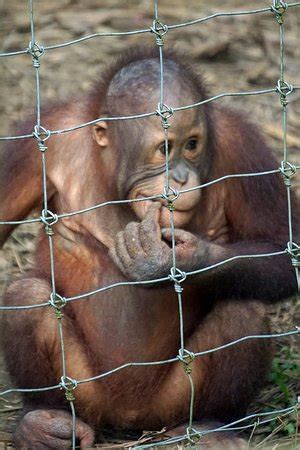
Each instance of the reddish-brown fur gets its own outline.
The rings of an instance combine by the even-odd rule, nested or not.
[[[177,298],[171,285],[147,288],[132,286],[116,288],[67,305],[64,309],[67,372],[74,380],[92,377],[129,361],[152,361],[177,356],[179,346]],[[195,352],[211,348],[246,335],[266,333],[268,329],[263,301],[277,300],[293,293],[297,285],[288,255],[279,257],[232,263],[184,283],[183,301],[186,347]],[[236,254],[261,253],[284,249],[288,240],[286,189],[280,175],[268,175],[263,177],[228,180],[204,189],[193,218],[185,229],[207,244],[208,252],[204,258],[199,258],[199,266],[205,266]],[[188,419],[190,385],[180,363],[165,366],[128,368],[101,380],[78,386],[76,390],[76,409],[81,419],[94,428],[109,426],[142,430],[177,426]],[[54,243],[56,286],[58,294],[69,297],[126,279],[109,255],[108,248],[114,245],[114,236],[136,218],[129,207],[113,205],[59,221],[54,227]],[[75,211],[104,201],[118,198],[116,160],[114,152],[104,150],[101,155],[89,127],[74,132],[51,137],[48,142],[47,161],[49,209],[56,213]],[[269,342],[253,340],[195,360],[192,365],[196,396],[195,419],[200,420],[212,419],[227,422],[244,414],[249,403],[262,384],[270,363]],[[56,318],[50,307],[31,311],[5,312],[5,333],[8,367],[17,386],[23,388],[53,385],[59,382],[62,370]],[[209,172],[202,181],[208,181],[227,174],[253,172],[273,169],[279,167],[257,129],[240,113],[209,104],[204,107],[210,138]],[[34,207],[42,209],[41,194],[42,182],[40,156],[35,141],[29,139],[9,144],[1,153],[0,202],[0,220],[23,219]],[[57,105],[42,114],[42,125],[51,130],[64,128],[94,119],[99,116],[105,86],[120,67],[147,56],[143,50],[125,57],[119,65],[109,71],[102,84],[88,97],[62,105]],[[50,292],[49,252],[47,237],[41,233],[37,247],[35,268],[20,280],[13,282],[6,292],[6,305],[34,304],[49,300]],[[58,391],[26,394],[23,399],[30,409],[59,409],[67,407],[63,392]],[[20,429],[23,434],[31,427],[33,435],[40,433],[40,423],[31,415],[29,424]],[[12,227],[6,226],[0,229],[3,243]],[[188,68],[194,89],[201,84]],[[31,132],[32,122],[21,127],[19,132]],[[170,58],[180,61],[176,54],[170,53]],[[201,91],[194,94],[200,98],[206,95]],[[296,204],[293,198],[296,224]]]

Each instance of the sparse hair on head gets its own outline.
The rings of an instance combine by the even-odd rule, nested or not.
[[[107,112],[110,112],[112,99],[115,96],[119,104],[120,98],[125,92],[130,95],[134,95],[134,89],[138,90],[137,95],[143,94],[143,86],[148,85],[148,88],[155,85],[159,87],[160,76],[159,61],[159,55],[157,47],[143,46],[138,45],[128,49],[119,56],[114,63],[110,64],[102,73],[100,82],[97,82],[92,92],[93,96],[98,99],[99,105],[99,110]],[[172,48],[164,50],[164,77],[167,83],[172,79],[172,72],[174,75],[174,80],[181,82],[182,87],[189,88],[195,93],[195,102],[207,98],[207,92],[203,85],[203,78],[191,66],[189,58],[181,52]],[[158,70],[153,70],[157,60]],[[139,79],[137,71],[143,74]],[[146,69],[152,67],[151,71]],[[136,74],[134,75],[135,69],[136,67]]]

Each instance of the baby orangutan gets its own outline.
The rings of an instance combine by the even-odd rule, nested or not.
[[[190,189],[224,175],[270,170],[279,167],[259,131],[240,112],[208,103],[201,107],[176,112],[169,120],[169,168],[170,186],[176,191],[187,190],[174,201],[175,250],[177,266],[185,272],[203,268],[234,256],[275,252],[285,249],[288,236],[286,189],[280,174],[229,179],[202,189]],[[133,120],[99,121],[96,125],[51,137],[47,142],[47,174],[49,209],[57,214],[81,209],[110,200],[142,198],[162,194],[165,183],[165,138],[159,117],[152,116]],[[67,298],[121,281],[152,280],[169,275],[172,262],[170,215],[166,200],[160,199],[105,206],[86,213],[61,219],[53,226],[56,292]],[[173,282],[163,282],[149,285],[128,285],[103,291],[83,300],[65,304],[63,321],[67,373],[73,380],[82,380],[108,371],[125,363],[164,360],[176,356],[180,347],[178,305]],[[185,347],[192,352],[200,352],[245,336],[268,333],[268,324],[264,304],[282,299],[296,292],[296,282],[289,255],[239,259],[187,278],[183,284],[183,310]],[[96,381],[80,384],[75,388],[76,436],[81,448],[93,446],[95,433],[104,427],[138,430],[155,430],[166,426],[172,436],[180,433],[189,416],[190,384],[180,361],[172,364],[126,368]],[[195,359],[190,365],[195,389],[194,428],[204,429],[211,423],[228,423],[246,414],[247,407],[264,382],[270,363],[269,343],[261,339],[248,341]],[[63,104],[58,103],[42,113],[43,127],[52,130],[65,128],[101,117],[133,115],[156,110],[159,97],[160,66],[157,51],[136,48],[127,53],[101,76],[101,80],[86,97]],[[5,345],[7,365],[16,386],[23,389],[58,385],[62,372],[61,353],[56,317],[51,308],[5,312]],[[34,140],[13,141],[1,154],[0,220],[24,219],[33,208],[42,208],[42,171]],[[72,432],[72,417],[62,391],[56,390],[24,394],[24,415],[15,433],[15,447],[22,449],[68,449]],[[51,293],[48,237],[41,233],[36,250],[34,268],[10,285],[5,295],[5,305],[32,305],[47,301]],[[166,50],[164,59],[165,103],[173,108],[194,103],[207,98],[205,85],[180,54]],[[231,442],[242,448],[241,440],[221,433],[210,437],[210,449]],[[1,226],[2,244],[12,230],[12,226]],[[300,230],[294,199],[294,230]],[[32,130],[32,122],[22,124],[22,132]]]

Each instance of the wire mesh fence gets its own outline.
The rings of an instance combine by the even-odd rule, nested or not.
[[[285,49],[284,20],[289,11],[300,6],[300,2],[287,3],[280,0],[274,0],[271,6],[252,10],[221,12],[187,22],[167,26],[160,18],[158,0],[153,1],[153,23],[149,28],[125,32],[96,33],[56,45],[41,46],[36,38],[33,8],[33,0],[29,0],[29,7],[31,38],[27,49],[0,54],[1,58],[13,58],[27,53],[32,59],[32,64],[35,75],[36,117],[32,133],[0,137],[0,141],[7,141],[23,139],[35,139],[41,158],[43,184],[41,192],[43,199],[43,208],[39,218],[9,221],[0,220],[0,225],[16,225],[39,222],[43,224],[48,239],[51,273],[51,295],[44,302],[32,304],[0,307],[7,314],[12,310],[31,310],[37,308],[52,308],[56,317],[60,342],[62,371],[61,378],[56,385],[33,389],[11,388],[0,392],[2,396],[15,392],[29,393],[59,389],[63,390],[69,403],[73,421],[72,448],[75,448],[76,411],[74,402],[76,398],[76,387],[81,384],[92,382],[109,376],[128,367],[134,367],[170,364],[180,361],[190,385],[189,418],[185,434],[156,443],[155,445],[174,444],[185,441],[195,444],[198,438],[217,431],[244,430],[272,421],[276,417],[297,412],[298,403],[291,407],[256,414],[252,414],[228,424],[213,429],[200,432],[193,427],[193,415],[195,396],[191,365],[194,359],[235,345],[241,342],[254,339],[275,339],[299,334],[298,326],[283,333],[245,336],[241,338],[205,351],[193,353],[185,345],[183,309],[182,302],[184,281],[193,275],[208,271],[237,259],[274,257],[288,253],[294,268],[299,290],[300,286],[299,268],[300,264],[300,244],[294,241],[291,194],[292,180],[300,166],[290,161],[287,142],[288,102],[289,96],[300,87],[291,85],[285,78]],[[71,127],[55,130],[50,130],[43,127],[41,108],[40,66],[48,51],[53,51],[97,38],[138,35],[149,33],[153,36],[153,44],[156,45],[160,64],[160,93],[157,110],[134,115],[113,117],[99,117],[89,122],[76,124]],[[47,140],[53,136],[74,131],[101,122],[135,120],[155,116],[160,122],[164,133],[166,154],[165,163],[165,185],[162,194],[131,200],[111,200],[79,210],[58,214],[49,210],[48,206],[47,177]],[[95,209],[107,207],[114,204],[124,204],[164,198],[168,205],[172,235],[172,265],[168,276],[156,279],[137,281],[121,281],[70,297],[61,296],[56,287],[55,255],[53,242],[55,238],[53,228],[58,221],[79,214],[87,214]],[[178,304],[180,347],[177,354],[172,358],[164,360],[139,362],[131,361],[92,377],[75,380],[68,376],[65,351],[63,309],[67,303],[92,298],[95,294],[123,286],[140,286],[171,281],[174,286],[174,294],[177,298]],[[178,191],[171,186],[169,171],[169,136],[170,118],[178,112],[198,107],[206,103],[219,100],[224,97],[237,97],[276,94],[279,98],[282,110],[283,152],[282,161],[279,169],[252,173],[229,174],[193,188]],[[283,182],[286,186],[289,233],[286,247],[276,252],[256,254],[236,255],[212,265],[185,273],[177,267],[174,216],[177,197],[192,190],[203,189],[231,178],[269,176],[282,173]],[[164,79],[164,44],[172,30],[196,25],[220,17],[237,17],[257,14],[271,14],[274,18],[274,26],[278,26],[278,38],[280,46],[278,80],[277,85],[268,89],[243,92],[226,92],[192,104],[173,108],[165,104]],[[140,445],[139,448],[151,447],[153,443]]]

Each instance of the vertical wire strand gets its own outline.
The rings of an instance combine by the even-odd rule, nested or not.
[[[285,69],[285,57],[284,38],[284,27],[282,22],[280,25],[279,23],[279,31],[280,49],[280,81],[283,82],[284,82]]]
[[[192,430],[193,426],[193,413],[195,398],[195,389],[193,381],[191,374],[187,374],[190,383],[191,395],[189,413],[189,424],[188,426],[189,430]]]
[[[169,192],[170,188],[170,182],[169,163],[170,158],[169,151],[169,147],[168,130],[166,129],[164,129],[164,134],[165,154],[165,192],[166,196]],[[174,236],[172,232],[172,234],[172,249],[173,247],[173,238]],[[173,256],[173,260],[174,262],[174,258]]]
[[[51,283],[53,295],[57,294],[56,293],[55,271],[55,261],[53,243],[52,236],[50,235],[48,236],[48,240],[50,259],[50,271]]]
[[[285,9],[281,14],[279,21],[278,19],[279,27],[279,34],[280,56],[280,78],[279,82],[282,108],[282,119],[283,141],[283,163],[285,168],[287,167],[289,154],[287,142],[288,116],[288,112],[287,107],[288,103],[286,99],[287,94],[285,90],[288,86],[285,81],[285,45],[284,22],[283,13],[284,15]],[[289,243],[291,250],[293,247],[293,227],[292,214],[291,185],[290,176],[286,183],[287,201],[288,229],[289,237]],[[300,287],[299,270],[297,266],[295,266],[295,273],[297,285],[298,295],[300,291]]]
[[[30,24],[31,38],[31,42],[34,43],[35,41],[35,34],[34,19],[33,4],[33,0],[29,0],[29,6]]]
[[[73,401],[70,401],[70,405],[72,417],[72,442],[71,440],[72,446],[72,450],[75,450],[76,448],[76,412],[75,408],[74,403]]]
[[[48,202],[47,183],[47,175],[46,160],[46,156],[44,152],[42,154],[42,174],[43,192],[43,203],[45,212],[48,211]]]
[[[38,128],[39,129],[40,129],[41,121],[41,109],[40,90],[40,82],[39,71],[39,67],[35,67],[35,71],[36,87],[36,121]],[[34,40],[33,42],[32,40],[32,46],[36,45],[35,44]]]
[[[160,99],[159,101],[160,105],[160,109],[164,108],[163,107],[164,99],[164,74],[163,59],[162,46],[160,46],[159,49],[160,72]],[[158,0],[154,0],[154,20],[157,21],[158,21]]]
[[[160,70],[160,105],[162,109],[164,105],[164,73],[163,54],[163,45],[159,46],[159,52]]]
[[[42,54],[39,47],[36,43],[34,17],[33,0],[29,0],[29,10],[30,18],[31,38],[30,49],[33,59],[33,66],[35,70],[36,104],[36,136],[39,148],[44,145],[41,136],[41,103],[40,72],[39,74],[40,64],[39,59]],[[56,296],[55,269],[55,260],[52,233],[48,233],[48,241],[50,260],[51,286],[53,298],[54,300]],[[44,214],[47,215],[48,209],[47,180],[46,147],[42,152],[42,178],[43,200]],[[64,381],[66,378],[66,365],[65,348],[62,318],[62,314],[58,318],[58,330],[60,343],[61,353],[62,374]],[[70,405],[72,417],[72,449],[75,450],[76,438],[76,414],[73,402],[70,402]],[[51,229],[51,224],[47,227]]]
[[[283,18],[279,23],[279,33],[280,55],[280,81],[281,89],[285,82],[285,51],[284,28],[284,23]],[[287,132],[287,102],[282,100],[282,119],[283,141],[283,157],[285,164],[288,159]],[[289,239],[292,244],[293,239],[292,222],[292,210],[290,190],[290,186],[287,184],[287,199],[288,213],[289,235]]]
[[[155,20],[158,20],[158,0],[154,0],[154,14]]]
[[[65,354],[64,337],[63,328],[61,319],[58,319],[58,324],[61,347],[62,365],[62,371],[63,377],[65,380],[66,376],[66,363],[65,358],[63,355]]]
[[[178,283],[174,277],[174,287],[177,294],[179,322],[180,344],[180,352],[182,357],[184,357],[185,346],[184,333],[184,321],[182,299],[182,289],[179,283]],[[168,127],[169,128],[168,120],[162,116],[162,125],[164,130],[165,150],[165,193],[169,202],[170,188],[169,151]],[[174,215],[173,200],[171,199],[169,203],[171,236],[173,275],[175,277],[177,272],[176,257],[175,227],[174,220]],[[164,70],[163,47],[163,42],[160,42],[159,49],[160,79],[160,100],[159,111],[166,109],[166,106],[164,102]],[[189,423],[188,430],[192,430],[195,390],[193,380],[191,375],[187,373],[190,384],[191,395],[190,395],[189,418]],[[158,0],[154,0],[154,9],[155,21],[158,22]]]

